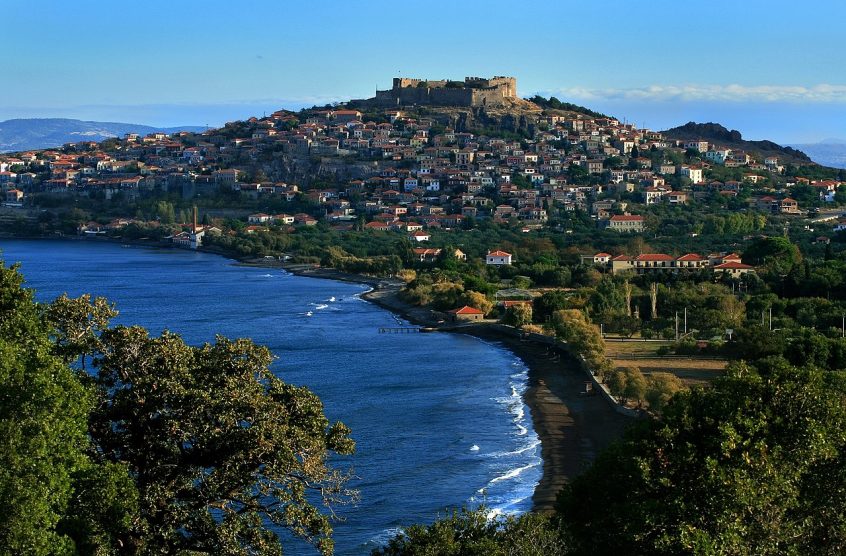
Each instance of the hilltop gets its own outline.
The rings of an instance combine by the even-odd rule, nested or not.
[[[128,133],[143,135],[157,132],[172,133],[179,131],[202,131],[206,127],[196,126],[184,126],[164,128],[138,124],[126,123],[88,121],[60,118],[38,118],[36,119],[12,119],[0,122],[0,152],[7,152],[58,147],[64,144],[85,141],[100,141],[110,138],[123,136]]]
[[[691,121],[684,125],[661,132],[666,138],[685,141],[702,140],[731,149],[737,149],[759,154],[763,158],[773,156],[778,157],[785,161],[800,163],[812,163],[811,158],[801,151],[788,146],[782,146],[767,140],[754,141],[744,140],[740,132],[736,130],[729,130],[725,127],[717,123],[696,123]]]

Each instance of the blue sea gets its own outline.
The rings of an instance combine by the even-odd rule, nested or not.
[[[521,395],[527,384],[527,369],[517,357],[501,346],[468,336],[451,334],[380,334],[377,329],[408,324],[398,317],[359,298],[367,286],[291,275],[280,270],[239,266],[222,257],[190,251],[121,246],[117,244],[76,241],[0,240],[0,256],[7,265],[19,261],[28,287],[35,288],[38,301],[49,301],[61,294],[103,296],[116,303],[120,314],[114,323],[143,325],[156,334],[165,329],[177,332],[192,344],[214,341],[215,334],[249,338],[270,348],[278,358],[272,370],[286,382],[309,387],[323,400],[327,417],[347,423],[357,444],[355,456],[334,459],[335,467],[353,470],[355,478],[350,485],[360,491],[360,502],[336,509],[343,521],[335,524],[336,554],[366,554],[409,524],[430,522],[454,509],[483,504],[494,514],[523,512],[531,509],[531,497],[541,474],[540,445]],[[286,554],[314,554],[312,548],[286,539]]]

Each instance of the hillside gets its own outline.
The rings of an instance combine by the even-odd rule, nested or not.
[[[777,156],[785,162],[804,163],[812,162],[811,158],[801,151],[787,146],[782,146],[768,140],[754,141],[744,140],[740,132],[736,130],[730,130],[717,123],[702,123],[688,122],[687,124],[660,132],[669,139],[680,140],[694,140],[701,139],[717,145],[733,149],[745,150],[750,153],[759,153],[762,157],[771,156]]]
[[[57,147],[67,143],[86,141],[100,141],[113,137],[121,137],[128,133],[136,133],[144,135],[155,132],[173,133],[179,131],[203,131],[206,127],[196,126],[185,126],[166,128],[127,123],[85,121],[72,119],[56,118],[46,118],[44,119],[12,119],[0,122],[0,152],[6,152]]]

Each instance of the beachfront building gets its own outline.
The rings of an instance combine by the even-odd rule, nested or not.
[[[451,320],[455,322],[469,322],[482,320],[484,317],[484,313],[480,310],[466,305],[462,307],[448,311]]]

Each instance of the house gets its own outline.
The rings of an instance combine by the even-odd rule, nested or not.
[[[585,255],[581,256],[582,264],[591,264],[606,265],[611,261],[611,256],[609,253],[602,252],[592,255]]]
[[[5,201],[8,203],[20,203],[23,199],[24,195],[23,191],[16,189],[11,189],[6,192],[5,197]]]
[[[799,209],[798,202],[788,197],[783,199],[779,203],[779,212],[783,214],[799,214]]]
[[[486,260],[486,265],[494,265],[498,266],[503,265],[512,265],[512,255],[506,252],[499,250],[487,253]]]
[[[478,321],[484,319],[484,313],[480,310],[466,305],[462,307],[448,311],[450,318],[453,322],[463,322]]]
[[[255,213],[257,214],[252,214],[248,216],[248,224],[262,224],[270,222],[272,219],[271,215],[266,214],[262,213]]]
[[[700,184],[704,181],[702,168],[697,166],[682,166],[680,172],[681,176],[690,179],[692,184]]]
[[[608,221],[607,227],[612,230],[620,232],[643,232],[645,228],[644,223],[644,217],[637,215],[613,215]]]
[[[428,233],[419,230],[411,233],[409,237],[412,241],[419,242],[424,242],[429,241],[430,237]]]
[[[436,260],[440,255],[442,249],[426,248],[413,248],[413,252],[416,259],[417,259],[421,262],[431,262]]]
[[[715,274],[727,274],[732,278],[738,278],[748,273],[755,273],[754,269],[752,266],[738,262],[726,262],[715,266],[713,268]]]
[[[670,205],[681,205],[686,204],[687,200],[687,193],[678,191],[673,191],[666,194],[665,197]]]

